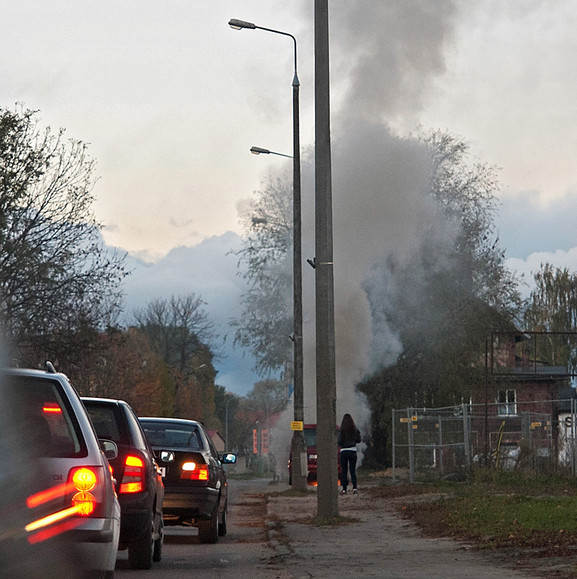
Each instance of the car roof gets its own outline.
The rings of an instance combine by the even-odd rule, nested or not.
[[[194,420],[188,419],[177,418],[165,417],[139,417],[139,420],[143,420],[151,422],[158,422],[156,423],[166,422],[195,425],[198,426],[203,426],[200,422]]]
[[[105,398],[95,397],[91,397],[81,396],[81,400],[84,402],[94,402],[102,404],[116,405],[127,404],[124,400]]]
[[[1,370],[3,374],[12,375],[26,376],[37,377],[54,377],[67,378],[65,374],[58,372],[53,372],[45,370],[39,369],[9,367],[7,368],[2,368]]]

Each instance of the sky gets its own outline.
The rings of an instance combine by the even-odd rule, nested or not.
[[[302,150],[314,145],[314,51],[313,2],[265,0],[198,2],[187,0],[0,1],[3,17],[0,21],[0,107],[13,108],[17,102],[37,111],[42,124],[65,129],[68,137],[84,141],[97,162],[94,210],[107,244],[127,251],[136,266],[127,291],[130,305],[140,305],[143,299],[187,291],[200,292],[219,316],[224,335],[228,318],[237,314],[241,287],[228,246],[236,247],[241,229],[238,214],[268,176],[291,165],[280,156],[252,156],[248,150],[255,145],[288,154],[292,152],[292,112],[293,46],[290,38],[260,30],[232,30],[227,23],[233,17],[297,36]],[[383,216],[419,216],[408,177],[416,172],[403,165],[419,156],[396,141],[420,128],[447,130],[466,139],[473,159],[497,166],[501,187],[496,226],[510,266],[529,279],[544,260],[577,271],[577,243],[572,217],[577,213],[577,82],[575,71],[577,4],[573,1],[503,0],[336,0],[329,2],[331,49],[331,129],[335,144],[335,186],[378,188],[377,179],[362,181],[371,171],[399,193],[392,206],[368,205],[370,216],[344,195],[335,202],[335,243],[350,271],[363,276],[372,263],[365,250],[386,220],[390,245],[411,243],[405,231]],[[250,359],[237,352],[218,371],[223,384],[241,393],[251,387]],[[367,335],[353,365],[342,380],[353,381],[369,369],[371,338]],[[342,312],[349,310],[359,319],[368,314],[357,292],[350,300],[342,289]],[[375,153],[374,147],[393,152],[384,164]],[[305,198],[304,232],[315,208],[307,208]],[[372,132],[374,124],[385,128],[384,133]],[[344,273],[340,287],[350,287]]]

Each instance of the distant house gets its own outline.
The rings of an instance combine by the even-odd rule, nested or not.
[[[226,441],[217,430],[207,430],[208,433],[216,449],[219,453],[223,453],[226,449]]]
[[[480,394],[481,402],[485,404],[489,419],[489,438],[492,449],[500,445],[519,445],[523,439],[531,438],[534,446],[543,448],[542,453],[548,453],[557,446],[560,414],[566,411],[568,401],[563,399],[571,397],[570,376],[567,366],[550,365],[544,358],[537,355],[536,338],[545,335],[541,333],[510,332],[497,335],[488,363],[491,377],[484,392]]]

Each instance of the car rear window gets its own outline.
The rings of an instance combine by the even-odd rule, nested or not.
[[[305,442],[306,446],[308,447],[312,447],[316,446],[316,428],[305,428],[304,430]]]
[[[185,448],[198,451],[203,449],[202,439],[198,427],[195,425],[168,423],[151,423],[141,422],[148,440],[153,446],[160,447],[164,446],[170,448]]]
[[[111,405],[104,405],[100,406],[86,401],[84,403],[87,409],[89,415],[92,421],[98,437],[100,439],[112,440],[118,444],[125,443],[125,437],[119,425],[121,419],[120,412],[117,408]]]
[[[9,377],[5,385],[7,389],[10,402],[14,407],[14,414],[17,419],[22,435],[32,452],[39,456],[68,458],[86,456],[87,451],[80,427],[73,410],[60,382],[52,379],[17,375]]]

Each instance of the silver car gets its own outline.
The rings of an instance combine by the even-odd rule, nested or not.
[[[81,401],[65,375],[56,372],[50,363],[45,371],[25,369],[5,369],[0,371],[0,465],[0,553],[4,576],[57,577],[84,577],[89,571],[106,578],[113,577],[117,555],[120,527],[120,508],[114,489],[112,476],[106,453],[112,459],[117,453],[115,442],[99,441]]]

